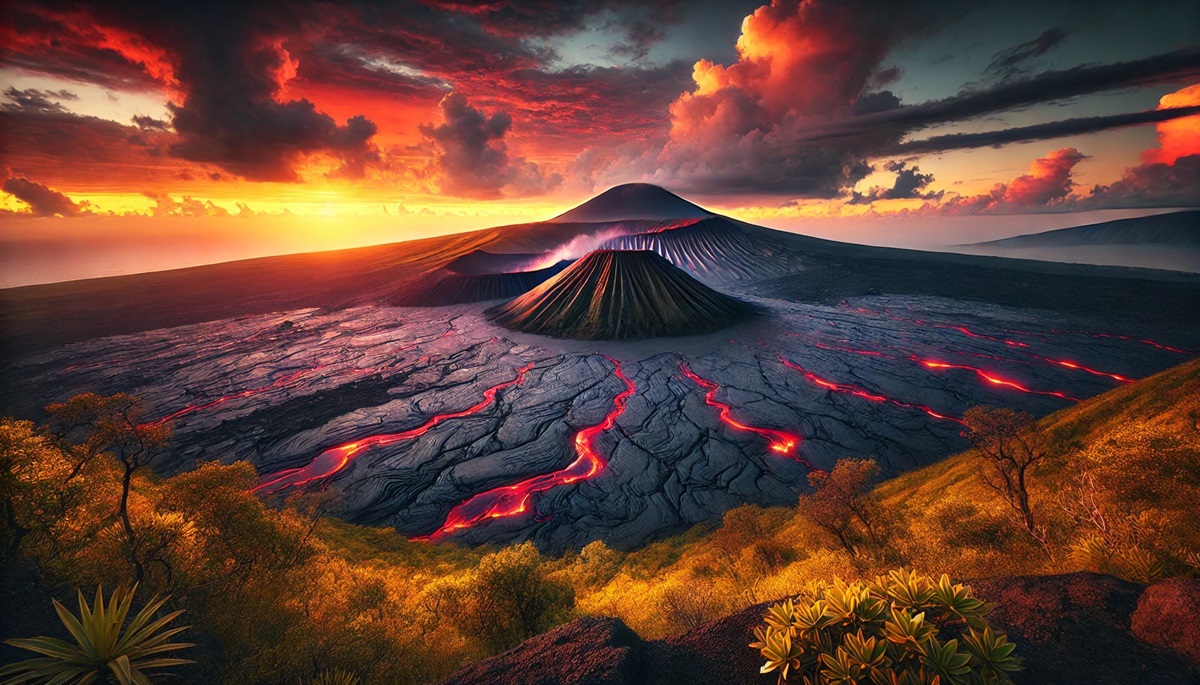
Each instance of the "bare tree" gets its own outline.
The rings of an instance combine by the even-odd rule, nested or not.
[[[972,443],[980,457],[983,467],[979,473],[981,480],[1007,503],[1017,515],[1021,526],[1051,554],[1046,531],[1036,523],[1029,495],[1029,480],[1031,467],[1046,458],[1047,435],[1028,412],[1019,412],[1008,408],[974,407],[965,412],[964,421],[969,428],[964,434]]]
[[[134,474],[150,463],[166,443],[169,435],[168,428],[157,422],[141,423],[142,402],[139,398],[121,393],[105,397],[90,392],[71,397],[67,402],[49,405],[47,409],[58,429],[56,438],[62,443],[74,442],[77,452],[89,459],[101,453],[109,453],[122,467],[122,488],[118,508],[118,516],[124,534],[135,582],[141,582],[145,576],[145,569],[139,549],[140,541],[129,516],[129,502]]]
[[[799,503],[800,513],[836,538],[841,546],[852,555],[857,556],[865,545],[875,552],[882,552],[885,542],[883,512],[872,491],[881,471],[874,460],[839,459],[832,471],[815,471],[809,474],[809,483],[815,488],[815,492],[801,496]]]

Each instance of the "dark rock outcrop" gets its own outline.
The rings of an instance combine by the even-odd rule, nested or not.
[[[651,251],[622,251],[600,250],[587,255],[558,275],[511,302],[489,310],[488,315],[497,323],[514,330],[564,338],[589,339],[637,339],[706,333],[733,325],[751,316],[756,310],[750,305],[709,288]]]
[[[1108,576],[1079,573],[1056,576],[992,578],[970,583],[977,595],[998,604],[989,621],[1007,632],[1024,662],[1024,670],[1014,675],[1017,683],[1067,685],[1127,685],[1132,683],[1172,685],[1200,682],[1200,675],[1174,655],[1144,643],[1130,632],[1130,615],[1138,605],[1140,587]],[[622,685],[633,682],[648,685],[766,685],[776,678],[759,674],[760,656],[747,646],[769,603],[753,606],[664,641],[642,641],[617,619],[583,618],[528,641],[506,653],[466,667],[450,677],[443,685],[463,685],[488,683]],[[1165,584],[1156,595],[1163,600],[1181,595],[1181,587]],[[1183,594],[1193,596],[1190,587]]]
[[[646,644],[619,620],[603,618],[582,618],[526,641],[512,650],[461,669],[444,681],[444,685],[473,685],[485,683],[492,685],[635,685],[645,682],[641,676],[646,655]]]
[[[1200,579],[1172,579],[1151,585],[1141,596],[1131,619],[1132,633],[1149,644],[1174,652],[1189,662],[1194,667],[1200,670]]]
[[[989,617],[991,623],[1007,632],[1025,666],[1017,682],[1065,685],[1125,685],[1131,683],[1170,685],[1200,682],[1200,676],[1174,655],[1158,649],[1138,639],[1130,629],[1130,620],[1143,590],[1140,586],[1108,576],[1086,573],[1064,575],[993,578],[970,582],[976,595],[998,605]]]

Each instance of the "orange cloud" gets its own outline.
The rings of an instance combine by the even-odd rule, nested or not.
[[[1145,151],[1142,156],[1143,162],[1147,164],[1161,163],[1172,164],[1181,157],[1200,154],[1200,115],[1196,115],[1159,123],[1157,127],[1159,142],[1158,148]],[[1159,102],[1158,109],[1164,109],[1195,105],[1200,105],[1200,83],[1193,85],[1163,96]]]

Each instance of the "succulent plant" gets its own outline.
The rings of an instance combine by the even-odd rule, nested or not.
[[[770,607],[750,646],[758,650],[766,660],[761,673],[777,672],[780,685],[791,682],[806,685],[992,685],[1012,682],[1007,673],[1020,669],[1020,662],[1013,654],[1015,647],[1005,636],[988,625],[984,617],[993,607],[973,596],[968,588],[942,575],[937,581],[901,568],[871,581],[812,583],[796,597]]]

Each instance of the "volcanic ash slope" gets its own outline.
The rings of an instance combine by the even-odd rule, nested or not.
[[[589,339],[634,339],[688,335],[713,331],[730,326],[752,315],[756,308],[705,286],[652,251],[622,251],[600,250],[589,254],[561,273],[511,302],[489,310],[488,315],[493,321],[512,330],[564,338]]]

